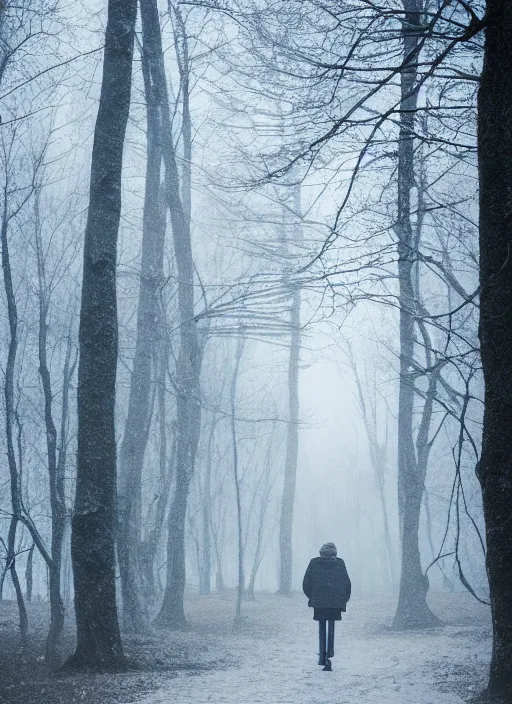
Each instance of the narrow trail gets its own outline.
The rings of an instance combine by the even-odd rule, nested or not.
[[[256,603],[244,604],[246,618],[240,628],[234,628],[230,622],[233,604],[214,597],[195,599],[189,603],[193,631],[175,636],[186,645],[197,644],[197,669],[179,673],[155,692],[138,700],[138,704],[202,704],[210,701],[216,704],[382,704],[461,704],[484,685],[487,665],[490,655],[490,629],[488,612],[465,594],[441,594],[434,598],[434,606],[446,625],[424,632],[395,633],[388,629],[393,613],[393,602],[353,600],[342,623],[338,624],[332,672],[324,672],[317,664],[317,626],[301,594],[286,598],[273,595],[261,595]]]

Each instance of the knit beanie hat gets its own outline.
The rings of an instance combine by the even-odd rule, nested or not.
[[[324,557],[333,557],[333,558],[337,556],[337,549],[334,543],[330,542],[323,544],[320,550],[320,555]]]

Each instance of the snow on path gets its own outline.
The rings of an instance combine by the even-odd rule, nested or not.
[[[349,611],[337,628],[333,672],[324,672],[317,664],[317,626],[302,597],[285,598],[267,594],[255,604],[244,604],[246,619],[239,631],[227,626],[232,602],[227,605],[214,597],[191,602],[193,626],[200,628],[201,619],[212,618],[209,629],[175,636],[188,644],[198,639],[198,665],[202,657],[199,649],[206,647],[206,663],[216,657],[225,663],[218,669],[204,670],[197,673],[181,672],[157,691],[138,700],[138,704],[353,704],[460,704],[477,689],[483,686],[490,653],[488,618],[486,611],[466,599],[465,595],[442,595],[438,598],[454,601],[446,610],[445,622],[453,624],[426,632],[396,634],[385,627],[392,617],[393,604],[358,601],[351,603]]]

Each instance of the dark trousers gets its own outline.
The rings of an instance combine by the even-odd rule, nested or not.
[[[334,656],[334,644],[335,624],[334,620],[325,621],[324,619],[319,622],[319,650],[320,664],[325,664],[326,659]],[[327,627],[327,622],[328,624],[328,630]]]

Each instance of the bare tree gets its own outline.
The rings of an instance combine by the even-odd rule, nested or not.
[[[178,281],[178,299],[180,344],[176,368],[176,380],[177,398],[175,487],[170,509],[167,554],[167,582],[163,601],[157,622],[177,629],[186,626],[183,602],[185,585],[185,528],[188,496],[200,434],[201,412],[199,389],[201,357],[194,306],[194,267],[191,244],[190,215],[187,204],[187,195],[179,188],[182,183],[175,148],[162,47],[161,31],[157,3],[153,0],[141,0],[141,9],[144,43],[147,49],[154,88],[159,98],[162,123],[162,143],[165,180],[165,196],[170,215],[174,244],[174,252]]]
[[[255,583],[260,566],[265,554],[265,535],[268,531],[267,524],[267,519],[271,502],[271,494],[273,486],[279,474],[272,471],[272,467],[276,460],[273,450],[273,443],[276,430],[277,422],[273,422],[267,450],[258,481],[257,486],[253,489],[258,505],[256,524],[256,543],[254,551],[253,562],[247,588],[247,598],[251,600],[255,600]]]
[[[485,383],[485,404],[481,458],[478,467],[478,475],[482,489],[487,541],[487,571],[489,579],[493,629],[493,647],[488,692],[490,700],[494,702],[509,701],[512,696],[512,593],[510,586],[512,559],[512,523],[510,519],[510,507],[512,503],[512,470],[510,460],[512,377],[510,373],[512,362],[512,261],[510,257],[512,235],[509,217],[512,189],[512,127],[509,120],[504,119],[512,100],[512,84],[510,80],[512,65],[512,6],[504,0],[487,0],[484,65],[479,92],[478,138],[480,183],[480,282],[481,286],[480,333],[481,354]]]
[[[80,354],[78,373],[78,434],[77,483],[72,529],[72,555],[75,591],[75,608],[77,627],[77,647],[66,666],[75,669],[123,669],[125,664],[118,623],[115,580],[116,488],[115,393],[117,353],[116,253],[121,206],[121,183],[124,140],[130,105],[133,54],[137,0],[109,0],[102,84],[92,157],[89,207],[84,246],[84,260],[79,340]]]
[[[144,607],[144,600],[141,590],[142,551],[141,540],[141,486],[144,458],[151,425],[151,402],[152,374],[158,366],[158,345],[163,333],[161,322],[160,290],[164,281],[163,264],[166,223],[164,203],[161,194],[162,132],[158,93],[152,77],[151,50],[145,42],[142,47],[142,68],[144,80],[147,118],[147,156],[139,298],[137,314],[136,343],[131,376],[127,418],[120,453],[119,509],[120,528],[118,550],[121,576],[124,624],[127,629],[138,631],[145,630],[148,616]]]
[[[58,453],[58,436],[54,416],[52,381],[48,361],[48,320],[51,289],[48,285],[46,268],[41,235],[40,204],[40,185],[35,191],[34,208],[35,245],[37,260],[39,312],[39,323],[38,346],[39,368],[44,400],[44,415],[46,431],[48,468],[50,491],[50,501],[52,516],[51,561],[49,568],[49,586],[51,610],[50,628],[46,646],[46,660],[55,666],[59,661],[59,644],[64,624],[64,607],[61,595],[61,566],[66,514],[65,485],[65,455]],[[64,375],[64,384],[69,384],[69,352],[66,356]],[[67,409],[63,404],[63,418]],[[63,436],[60,442],[66,442]],[[63,427],[60,431],[65,432]]]
[[[236,426],[236,418],[237,404],[236,400],[237,384],[244,347],[244,343],[243,328],[242,328],[238,337],[236,351],[234,361],[234,366],[230,388],[230,423],[232,447],[233,459],[233,474],[235,487],[236,505],[238,558],[237,599],[236,606],[235,621],[239,622],[241,618],[241,608],[245,585],[244,568],[244,548],[242,514],[242,504],[240,474],[238,444]]]
[[[4,181],[3,194],[2,220],[0,234],[1,239],[2,263],[5,293],[7,301],[9,328],[9,341],[8,354],[3,387],[5,407],[5,424],[7,444],[7,455],[10,477],[12,514],[8,534],[6,557],[6,565],[9,570],[16,594],[20,620],[20,629],[22,640],[26,641],[28,630],[28,617],[16,567],[16,536],[18,524],[22,520],[23,513],[20,476],[16,457],[14,432],[15,426],[15,409],[14,386],[16,359],[18,347],[18,313],[14,289],[8,238],[9,224],[13,216],[10,203],[10,185],[8,175],[8,159],[5,159],[6,172]],[[15,211],[22,207],[18,205]]]
[[[288,280],[287,285],[291,292],[290,321],[291,336],[290,341],[290,351],[288,363],[288,417],[284,482],[281,507],[280,530],[280,560],[279,593],[287,595],[291,592],[293,560],[292,541],[298,452],[299,438],[298,428],[299,418],[299,368],[301,337],[301,295],[300,282]],[[295,185],[294,190],[294,202],[295,220],[293,228],[295,236],[295,248],[302,241],[301,220],[301,196],[300,185]],[[285,241],[285,249],[290,247]],[[285,256],[289,253],[285,251]]]

